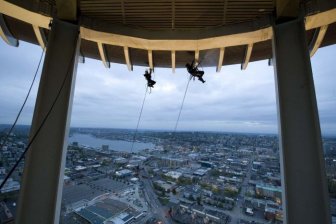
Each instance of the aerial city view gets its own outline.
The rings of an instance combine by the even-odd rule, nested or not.
[[[276,135],[247,134],[208,132],[189,132],[139,131],[132,149],[134,131],[119,129],[104,129],[72,128],[70,133],[64,180],[61,210],[61,223],[199,223],[232,223],[236,224],[255,223],[282,223],[281,185],[278,140]],[[23,165],[21,164],[1,191],[1,222],[5,223],[14,217]],[[22,126],[16,130],[0,154],[0,165],[1,177],[5,174],[25,147],[27,140],[28,127]],[[333,214],[336,214],[336,138],[324,138],[324,149],[329,188]]]

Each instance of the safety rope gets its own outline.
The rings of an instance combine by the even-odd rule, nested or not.
[[[138,119],[138,120],[135,132],[134,133],[132,144],[131,149],[131,154],[133,153],[133,149],[136,137],[136,133],[137,134],[140,121],[142,115],[143,109],[147,94],[148,90],[148,86],[146,84],[146,89],[144,98],[142,104],[140,112]]]
[[[175,134],[175,132],[176,132],[180,117],[183,107],[185,100],[186,95],[188,90],[189,84],[192,78],[192,75],[190,75],[186,88],[184,94],[181,106],[179,112],[177,120],[175,126],[173,134]]]
[[[34,142],[41,130],[44,126],[50,115],[60,96],[68,78],[70,73],[71,67],[73,64],[75,57],[75,49],[74,47],[74,52],[72,53],[72,57],[66,71],[66,74],[58,91],[57,94],[52,103],[51,106],[47,112],[41,123],[38,127],[36,131],[32,136],[26,147],[16,162],[5,177],[1,184],[0,185],[0,190],[2,189],[8,180],[19,164],[23,159],[25,155],[30,148],[31,146]],[[75,43],[78,42],[76,38]]]
[[[16,117],[14,122],[11,126],[11,127],[4,138],[0,140],[0,151],[1,151],[7,142],[9,137],[14,129],[17,123],[18,119],[19,119],[29,97],[33,86],[39,70],[43,57],[45,51],[45,47],[42,51],[38,64],[37,68],[36,68],[34,76],[29,88],[29,89],[24,100],[23,104],[22,104],[20,109]]]

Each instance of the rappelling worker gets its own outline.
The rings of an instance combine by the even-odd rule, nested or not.
[[[152,71],[151,67],[149,70],[149,73],[148,70],[146,70],[144,75],[147,81],[147,83],[148,87],[149,87],[153,88],[156,82],[154,80],[153,81],[151,77]]]
[[[205,80],[201,77],[204,75],[204,71],[200,71],[198,68],[198,63],[193,60],[191,64],[187,63],[186,66],[188,73],[194,77],[194,78],[197,77],[199,81],[202,81],[200,82],[205,83]]]

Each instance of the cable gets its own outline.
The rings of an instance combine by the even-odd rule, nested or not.
[[[190,75],[186,88],[184,94],[181,106],[179,112],[177,120],[175,126],[173,133],[171,137],[171,140],[174,141],[175,141],[175,136],[178,124],[180,117],[183,107],[185,99],[189,85],[190,82],[193,77],[194,76]],[[170,158],[170,168],[171,166],[171,162],[172,162]]]
[[[146,99],[148,88],[148,86],[146,86],[145,96],[144,97],[141,108],[137,124],[135,132],[133,138],[133,140],[131,148],[131,153],[133,152],[133,148],[134,146],[135,140],[139,125],[143,110],[144,104]]]
[[[15,120],[10,129],[5,137],[2,141],[0,147],[0,151],[2,150],[5,144],[6,144],[9,137],[15,127],[18,120],[26,103],[31,91],[36,78],[39,70],[42,59],[44,54],[45,48],[43,48],[41,56],[39,60],[39,62],[34,76],[27,94],[23,103],[17,115]]]
[[[189,85],[190,82],[192,78],[192,76],[191,74],[187,84],[183,98],[179,113],[175,126],[173,134],[175,134],[178,124],[180,117],[183,107],[185,99]]]
[[[0,190],[1,190],[17,167],[21,161],[24,157],[26,153],[29,149],[32,144],[36,138],[47,120],[53,109],[64,87],[66,81],[69,75],[71,66],[72,65],[74,61],[76,48],[74,48],[74,53],[73,51],[72,57],[66,71],[66,74],[63,80],[60,88],[49,110],[44,118],[41,123],[39,127],[33,136],[25,149],[19,158],[4,179],[0,186]],[[77,39],[76,40],[74,44],[75,45],[76,45]]]

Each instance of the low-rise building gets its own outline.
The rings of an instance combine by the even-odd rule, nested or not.
[[[283,219],[283,214],[281,208],[277,204],[269,203],[267,204],[266,205],[264,215],[265,215],[265,219],[270,220],[275,220],[282,221]]]
[[[167,157],[159,157],[158,160],[159,165],[166,167],[176,168],[185,166],[189,164],[189,160],[177,158]]]
[[[124,177],[129,176],[132,174],[132,171],[127,169],[122,169],[124,170],[120,170],[115,172],[116,176],[120,177]]]
[[[6,169],[4,167],[0,167],[0,175],[1,175],[4,174],[2,175],[6,174]]]
[[[164,182],[166,181],[158,180],[153,182],[155,183],[154,184],[158,185],[160,188],[165,189],[163,190],[167,192],[172,190],[175,185],[170,183]]]
[[[165,175],[174,179],[177,179],[181,177],[182,175],[182,173],[175,171],[170,171],[165,174]]]
[[[193,174],[197,176],[204,176],[208,171],[208,169],[197,169],[196,172],[195,170]]]
[[[3,193],[11,192],[14,191],[18,191],[20,188],[20,183],[17,181],[15,181],[11,178],[9,178],[5,185],[2,187],[0,192]],[[1,178],[0,182],[1,184],[3,180]]]
[[[281,202],[281,195],[282,191],[280,187],[257,184],[255,189],[256,191],[256,195],[264,197],[266,197],[273,198],[279,205]]]
[[[126,164],[128,162],[127,159],[122,157],[119,157],[115,159],[114,158],[114,162],[117,164]]]

